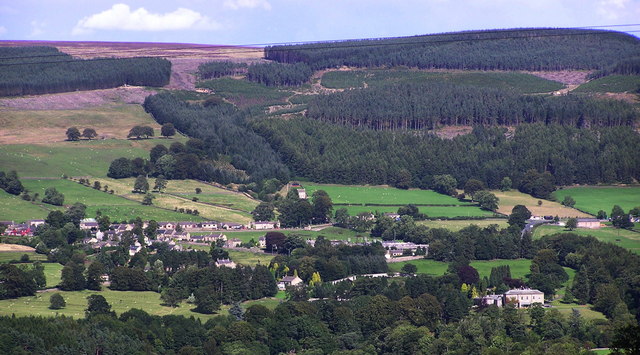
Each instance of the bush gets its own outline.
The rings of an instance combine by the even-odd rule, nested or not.
[[[65,307],[66,307],[66,302],[63,297],[63,296],[58,293],[55,293],[51,295],[50,300],[50,304],[49,308],[54,310],[61,309]]]

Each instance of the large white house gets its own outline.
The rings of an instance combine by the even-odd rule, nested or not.
[[[504,293],[504,304],[515,304],[517,308],[527,307],[532,305],[536,303],[544,304],[544,293],[538,290],[532,289],[514,289],[508,291]]]

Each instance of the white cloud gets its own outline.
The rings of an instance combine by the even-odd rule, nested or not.
[[[34,20],[35,21],[31,21],[30,26],[31,24],[31,32],[29,36],[32,37],[37,37],[45,33],[44,28],[47,25],[43,22],[39,22]]]
[[[226,0],[224,3],[224,7],[236,10],[243,8],[247,8],[252,9],[256,8],[261,7],[266,10],[271,10],[271,4],[266,0]]]
[[[627,0],[601,0],[598,4],[597,12],[604,17],[609,20],[616,20],[622,16],[627,12],[627,4],[631,1]]]
[[[73,30],[71,34],[78,35],[89,33],[93,30],[121,30],[144,31],[165,31],[191,29],[212,30],[221,28],[220,24],[197,12],[189,9],[179,8],[175,11],[163,14],[159,14],[151,13],[142,7],[132,11],[128,5],[124,4],[115,4],[110,9],[84,18],[79,21]]]

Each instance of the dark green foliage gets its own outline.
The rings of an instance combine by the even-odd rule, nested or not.
[[[565,227],[571,231],[576,228],[577,228],[577,219],[575,218],[570,218],[566,221],[565,226]]]
[[[133,137],[137,139],[153,137],[154,135],[154,131],[152,127],[148,126],[134,126],[129,132],[127,136],[128,138],[132,138]]]
[[[279,232],[267,232],[265,235],[266,251],[271,252],[277,252],[278,250],[282,251],[284,248],[284,244],[286,237],[283,233]]]
[[[131,177],[133,173],[133,168],[129,159],[122,157],[118,158],[111,162],[107,175],[109,177],[117,179]]]
[[[170,94],[159,94],[147,97],[144,104],[145,110],[153,115],[160,124],[171,123],[180,131],[194,138],[200,139],[204,142],[203,151],[210,159],[215,160],[220,155],[231,157],[231,164],[237,169],[243,170],[250,175],[250,180],[257,181],[275,177],[282,181],[288,181],[289,171],[266,141],[247,127],[245,121],[247,113],[238,111],[230,105],[220,105],[204,109],[201,105],[191,105],[179,100]],[[222,183],[237,182],[246,179],[241,173],[224,165],[203,161],[193,163],[184,159],[178,159],[176,166],[180,169],[180,160],[192,166],[187,175],[204,180],[212,180]],[[160,172],[168,178],[168,174]]]
[[[115,317],[115,312],[111,311],[111,306],[102,295],[93,294],[87,297],[87,301],[88,303],[87,308],[85,311],[85,316],[88,318],[100,315],[103,315]]]
[[[150,280],[143,270],[137,268],[117,267],[112,271],[110,278],[110,289],[120,291],[147,291],[152,289],[152,285]]]
[[[638,56],[640,52],[638,39],[628,34],[610,31],[570,29],[513,29],[503,30],[474,31],[421,36],[371,40],[363,40],[283,46],[265,47],[265,58],[285,63],[305,62],[315,70],[324,68],[346,66],[368,67],[391,66],[404,66],[424,68],[498,70],[553,70],[576,69],[598,69],[616,63],[622,59]]]
[[[523,229],[526,224],[526,222],[531,216],[531,212],[523,205],[517,205],[513,207],[513,208],[509,218],[508,222],[510,226],[516,226],[519,230]]]
[[[638,119],[638,114],[631,105],[617,100],[604,100],[572,95],[555,97],[520,95],[512,91],[490,88],[483,88],[445,83],[407,83],[409,84],[389,85],[365,89],[350,90],[327,95],[319,95],[309,104],[307,116],[317,120],[333,123],[380,130],[433,129],[443,125],[515,125],[523,123],[532,123],[557,124],[578,127],[584,127],[633,125]]]
[[[480,208],[491,211],[495,211],[498,209],[498,205],[499,199],[493,193],[486,191],[478,191],[474,196],[475,201],[479,204]]]
[[[247,68],[247,63],[238,63],[227,61],[211,61],[199,65],[198,70],[198,74],[201,79],[208,79],[219,78],[225,76],[229,76],[239,74],[246,72]]]
[[[74,261],[69,261],[62,270],[61,275],[61,282],[59,286],[60,289],[66,291],[73,291],[82,290],[86,288],[86,280],[84,274],[85,269],[83,265]]]
[[[407,169],[411,174],[413,187],[433,188],[435,175],[451,174],[458,182],[474,178],[480,180],[489,188],[500,188],[503,177],[510,176],[514,186],[519,186],[528,170],[534,168],[539,172],[549,171],[557,185],[623,181],[632,178],[640,178],[640,157],[632,147],[640,146],[640,135],[627,127],[602,128],[590,130],[539,124],[520,124],[507,140],[505,129],[476,126],[471,133],[450,139],[443,139],[430,135],[420,135],[413,133],[360,130],[301,118],[285,120],[272,119],[256,121],[254,128],[269,141],[285,163],[298,175],[323,183],[364,184],[382,184],[394,182],[399,169]],[[541,192],[550,192],[544,177],[539,186]]]
[[[56,188],[54,187],[50,187],[45,190],[45,194],[43,198],[42,197],[42,202],[54,205],[61,206],[63,205],[64,201],[64,196],[62,193],[58,192]]]
[[[329,195],[323,190],[316,190],[312,195],[312,219],[314,223],[325,223],[329,221],[332,215],[333,203]]]
[[[17,171],[13,170],[8,173],[3,172],[5,171],[0,171],[0,188],[5,190],[8,194],[19,195],[24,191],[24,187],[18,178]]]
[[[87,272],[87,280],[86,285],[87,289],[92,290],[97,290],[97,291],[101,290],[102,280],[102,276],[105,272],[104,265],[99,261],[93,261],[89,266]]]
[[[407,264],[403,265],[402,269],[401,269],[403,273],[412,274],[416,273],[417,271],[417,266],[413,264],[409,263],[405,263]]]
[[[511,279],[511,274],[509,265],[501,265],[496,267],[492,267],[489,279],[488,287],[496,287],[505,282],[505,279]]]
[[[49,308],[54,310],[61,309],[65,307],[66,307],[66,302],[61,294],[57,293],[55,293],[50,296],[50,304]]]
[[[55,47],[6,47],[0,49],[0,78],[0,96],[13,96],[64,92],[80,90],[91,90],[117,87],[122,85],[161,86],[168,84],[171,70],[171,64],[168,60],[160,58],[124,58],[120,59],[102,58],[86,60],[74,59],[69,55],[59,52]]]
[[[85,128],[82,133],[82,137],[86,138],[90,140],[98,136],[97,132],[92,128]]]
[[[571,196],[567,195],[566,195],[561,203],[562,205],[573,208],[576,202],[575,201]]]
[[[313,72],[309,66],[303,63],[290,64],[270,63],[266,63],[264,64],[253,64],[248,67],[247,78],[248,80],[260,83],[269,86],[298,86],[308,81],[312,75]]]
[[[15,298],[25,296],[31,296],[35,294],[37,285],[28,271],[25,271],[12,264],[0,264],[0,299]]]
[[[274,210],[274,206],[270,203],[266,202],[261,202],[251,213],[255,221],[272,221],[275,217]]]
[[[554,177],[550,172],[546,171],[544,173],[540,173],[534,169],[530,169],[524,175],[520,183],[519,190],[524,193],[530,194],[535,197],[546,199],[550,197],[551,193],[555,190]]]
[[[141,175],[139,175],[136,179],[134,183],[134,187],[133,192],[140,193],[144,193],[148,192],[149,188],[149,184],[148,181],[145,176]]]
[[[629,214],[624,212],[624,211],[619,205],[615,205],[612,210],[610,217],[612,223],[614,227],[621,228],[631,228],[635,225],[630,221]]]
[[[80,139],[81,135],[81,134],[77,127],[71,127],[67,129],[66,134],[68,140],[71,141],[76,141]]]
[[[176,133],[175,127],[174,127],[172,123],[166,123],[162,125],[161,130],[161,135],[164,137],[170,137],[175,135]]]
[[[611,66],[595,72],[589,75],[589,79],[594,79],[610,75],[640,75],[640,57],[636,57],[634,58],[624,59]]]

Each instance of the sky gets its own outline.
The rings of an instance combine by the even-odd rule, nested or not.
[[[0,0],[0,40],[104,41],[125,42],[154,42],[244,45],[405,36],[469,30],[533,27],[580,27],[640,24],[640,0],[351,0],[127,0]],[[640,25],[627,27],[611,28],[622,31],[640,31]]]

